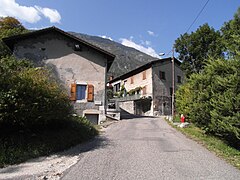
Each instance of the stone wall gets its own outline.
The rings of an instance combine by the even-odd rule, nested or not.
[[[154,65],[152,70],[153,74],[153,99],[154,115],[171,115],[171,108],[172,104],[171,99],[172,101],[172,95],[170,91],[170,88],[172,88],[172,62],[169,60],[170,61],[160,62]],[[181,69],[177,63],[175,63],[175,92],[180,83],[177,82],[177,77],[180,76],[183,82],[184,75]],[[159,73],[161,71],[165,72],[165,80],[161,79]]]

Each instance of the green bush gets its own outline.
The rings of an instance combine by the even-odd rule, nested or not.
[[[22,60],[17,60],[11,56],[7,58],[2,58],[0,61],[0,70],[1,74],[0,81],[0,125],[5,125],[10,126],[16,128],[44,128],[48,126],[56,126],[69,117],[72,112],[72,108],[68,99],[67,94],[58,84],[51,76],[50,72],[43,68],[34,68],[29,62]]]
[[[187,82],[179,88],[179,89],[176,93],[176,103],[177,111],[184,114],[189,117],[191,121],[209,133],[219,136],[227,141],[232,145],[236,147],[240,147],[240,77],[240,59],[236,57],[235,59],[227,60],[217,59],[219,60],[209,60],[206,66],[202,72],[198,74],[193,74]]]
[[[19,131],[12,132],[11,134],[7,134],[0,131],[0,168],[12,164],[23,162],[31,158],[40,157],[38,156],[48,155],[55,152],[61,151],[76,145],[80,143],[88,140],[92,138],[98,134],[98,132],[90,122],[86,118],[82,117],[73,117],[66,121],[65,125],[57,129],[47,130],[49,129],[42,130],[41,132],[37,131],[33,132]]]

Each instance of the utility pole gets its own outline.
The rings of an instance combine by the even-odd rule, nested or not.
[[[173,46],[172,53],[172,121],[174,117],[174,101],[175,87],[175,72],[174,57],[174,48]]]

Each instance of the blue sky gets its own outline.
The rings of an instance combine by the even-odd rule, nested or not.
[[[72,31],[109,38],[125,45],[134,47],[138,49],[154,56],[161,52],[168,54],[172,47],[175,40],[182,34],[184,34],[206,2],[206,0],[0,0],[0,16],[15,16],[27,29],[39,29],[51,26],[55,26],[67,31]],[[210,0],[200,16],[192,27],[189,32],[194,31],[201,25],[207,23],[216,29],[220,28],[224,22],[229,21],[233,16],[240,4],[240,0]]]

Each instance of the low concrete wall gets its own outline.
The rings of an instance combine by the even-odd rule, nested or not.
[[[134,110],[134,101],[126,101],[124,102],[119,102],[119,107],[121,111],[121,114],[134,114],[135,113]]]

